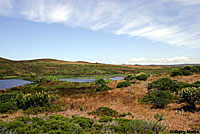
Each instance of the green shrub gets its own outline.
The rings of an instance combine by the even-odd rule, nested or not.
[[[141,120],[137,120],[121,119],[117,119],[113,120],[116,121],[119,125],[115,127],[112,128],[114,129],[116,133],[137,133],[141,134],[145,133],[146,134],[153,134],[161,132],[164,132],[166,128],[165,126],[157,122]]]
[[[180,68],[175,68],[177,69],[174,69],[171,71],[170,76],[174,77],[180,75],[182,75],[182,72]]]
[[[175,81],[172,80],[168,78],[161,78],[153,82],[148,84],[148,90],[153,89],[160,90],[164,90],[173,91],[175,87],[175,83],[176,85]]]
[[[103,79],[97,79],[96,81],[95,79],[95,84],[98,85],[106,85],[107,84],[105,80]]]
[[[101,115],[101,119],[100,117],[99,122],[111,122],[112,120],[112,116],[103,115],[102,117]]]
[[[4,103],[0,103],[0,113],[5,113],[11,111],[9,112],[13,111],[16,111],[17,109],[16,105],[12,102],[10,101]]]
[[[154,108],[162,108],[166,106],[172,101],[173,97],[168,91],[162,91],[158,90],[156,91],[155,91],[150,94],[146,96],[144,96],[144,98],[142,100],[143,103],[148,104],[153,104]]]
[[[132,84],[130,82],[126,81],[121,81],[123,82],[119,82],[117,85],[117,88],[126,87],[130,86]]]
[[[17,108],[15,104],[14,103],[14,98],[16,97],[16,93],[0,93],[0,113],[12,112],[17,110]]]
[[[192,74],[195,73],[200,73],[200,66],[195,66],[187,65],[181,68],[177,68],[172,70],[170,74],[173,78],[175,76],[182,75],[187,76]]]
[[[71,120],[70,122],[72,123],[79,124],[83,129],[87,129],[91,128],[91,127],[94,122],[88,118],[84,117],[78,117],[74,116]]]
[[[55,102],[56,96],[52,95],[50,95],[46,92],[38,92],[40,93],[30,94],[25,94],[21,93],[17,94],[16,99],[15,97],[16,104],[19,109],[21,109],[25,110],[29,108],[39,106],[41,107],[46,106],[50,106],[50,105],[54,100]]]
[[[195,107],[195,103],[200,100],[200,87],[187,87],[189,88],[184,88],[179,91],[179,93],[181,101],[188,103],[190,105]]]
[[[137,80],[145,80],[143,81],[147,80],[148,76],[146,73],[142,72],[136,75],[136,77]]]
[[[108,107],[100,107],[94,111],[87,113],[89,114],[101,116],[105,115],[114,117],[118,117],[119,115],[120,114],[116,111]]]
[[[3,103],[10,101],[14,98],[16,97],[16,93],[0,93],[0,102]]]
[[[107,85],[106,81],[103,79],[99,79],[95,81],[95,83],[97,86],[95,90],[97,92],[102,92],[107,90],[111,90],[112,89],[108,86]]]

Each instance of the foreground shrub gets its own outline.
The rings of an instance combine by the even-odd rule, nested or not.
[[[73,116],[73,117],[70,122],[72,123],[79,124],[83,129],[87,129],[91,128],[91,127],[94,122],[88,118],[84,117],[79,117]]]
[[[120,133],[118,134],[126,133],[128,134],[133,133],[137,133],[141,134],[145,133],[148,134],[152,134],[156,133],[163,132],[165,131],[166,127],[158,122],[152,121],[137,120],[123,119],[117,118],[119,119],[112,119],[112,117],[106,116],[101,117],[99,120],[94,121],[91,119],[84,117],[77,117],[75,116],[71,119],[67,118],[63,116],[53,115],[55,116],[33,117],[34,118],[26,117],[18,117],[10,121],[6,122],[4,122],[0,120],[0,132],[3,134],[11,133],[20,134],[24,133],[31,134],[37,134],[35,133],[42,134],[75,134],[94,133],[92,134],[101,133]]]
[[[1,103],[0,106],[0,113],[12,112],[17,110],[18,109],[14,103],[15,102],[8,101],[10,102]]]
[[[155,91],[148,95],[144,97],[143,97],[141,101],[146,104],[153,104],[153,107],[156,108],[163,108],[165,107],[172,101],[173,97],[168,91],[162,91],[159,90]]]
[[[16,95],[16,93],[1,93],[0,96],[0,113],[12,112],[17,110],[17,108],[15,104],[14,103],[14,99]]]
[[[56,97],[57,96],[51,95],[50,95],[46,92],[38,92],[40,93],[30,94],[25,94],[21,93],[17,94],[16,99],[15,97],[16,104],[19,109],[21,109],[25,110],[29,108],[39,106],[41,107],[46,106],[50,106],[51,103],[55,101]]]
[[[136,75],[136,77],[137,80],[145,80],[143,81],[147,80],[148,76],[146,73],[142,72]]]
[[[161,78],[153,82],[148,84],[148,90],[152,89],[157,90],[162,90],[165,91],[163,90],[167,91],[165,90],[172,91],[173,91],[175,87],[176,82],[168,78]]]
[[[130,82],[126,81],[121,81],[123,82],[119,82],[117,85],[117,88],[126,87],[130,86],[132,84]]]
[[[195,103],[200,100],[200,87],[187,87],[189,88],[184,88],[179,91],[180,98],[182,102],[185,102],[194,107],[195,107]]]
[[[112,120],[112,116],[103,115],[99,120],[99,122],[111,122]]]
[[[131,133],[148,134],[152,134],[161,132],[165,131],[166,127],[163,125],[157,122],[151,121],[140,120],[136,120],[120,119],[115,119],[114,121],[118,122],[118,123],[120,127],[113,127],[116,133]]]

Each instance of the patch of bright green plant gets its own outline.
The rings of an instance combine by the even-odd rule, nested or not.
[[[187,87],[189,88],[184,88],[182,89],[178,92],[180,96],[181,101],[184,102],[185,102],[190,105],[195,107],[195,103],[199,101],[200,101],[200,87]]]
[[[144,80],[144,81],[148,79],[148,75],[146,73],[142,72],[141,72],[137,74],[135,78],[138,80]]]
[[[32,94],[28,94],[18,93],[16,96],[15,101],[18,108],[21,109],[25,110],[29,108],[39,106],[41,107],[46,106],[50,106],[52,102],[53,103],[54,103],[57,97],[58,96],[51,95],[46,92],[37,92],[39,93]]]

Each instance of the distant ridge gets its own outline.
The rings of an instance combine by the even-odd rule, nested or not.
[[[105,63],[97,63],[99,62],[93,63],[85,61],[67,61],[54,59],[48,58],[40,59],[24,60],[12,60],[0,57],[0,63],[5,62],[33,62],[40,63],[44,62],[51,63],[68,64],[84,64],[82,65],[86,64],[84,65],[89,64],[93,64],[93,65],[97,64],[101,65],[105,65]],[[185,63],[187,64],[181,64],[165,65],[158,65],[154,64],[146,65],[138,65],[140,64],[132,65],[125,65],[127,64],[115,65],[116,66],[120,66],[135,67],[139,68],[144,67],[155,67],[153,68],[160,67],[167,67],[174,66],[174,67],[189,65],[200,65],[200,64],[189,64]],[[106,64],[109,65],[114,65],[112,64]]]
[[[10,62],[13,61],[5,58],[0,57],[0,62]]]

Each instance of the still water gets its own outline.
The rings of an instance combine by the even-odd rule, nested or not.
[[[0,80],[0,89],[6,89],[11,88],[17,86],[21,86],[33,83],[33,82],[28,81],[20,79],[8,79],[6,80]]]
[[[59,81],[63,81],[74,82],[95,82],[96,79],[92,78],[88,78],[76,79],[70,78],[66,78],[64,79],[59,79]],[[114,81],[121,80],[125,78],[122,76],[115,76],[117,77],[113,77],[109,78],[109,79],[113,80]],[[103,78],[105,79],[104,80],[108,79],[108,78]]]

